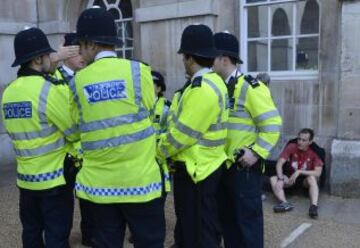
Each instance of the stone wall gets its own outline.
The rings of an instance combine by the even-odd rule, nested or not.
[[[331,193],[335,195],[354,197],[360,197],[360,141],[360,96],[359,92],[360,88],[359,82],[360,70],[360,37],[360,33],[359,29],[360,23],[360,1],[344,1],[342,8],[342,17],[339,32],[341,39],[341,56],[340,77],[338,89],[338,116],[337,139],[333,141],[331,152],[332,156],[331,187]]]

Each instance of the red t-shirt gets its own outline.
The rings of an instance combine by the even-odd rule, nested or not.
[[[295,143],[289,143],[282,152],[280,156],[280,157],[284,159],[289,163],[286,163],[287,169],[293,172],[296,170],[306,170],[310,171],[315,169],[315,167],[319,166],[323,166],[323,162],[322,161],[319,157],[310,147],[305,151],[299,150],[297,144]]]

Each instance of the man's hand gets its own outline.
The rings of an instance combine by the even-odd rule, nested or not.
[[[289,179],[289,184],[292,185],[296,182],[297,177],[300,175],[300,171],[298,170],[297,169]]]
[[[244,154],[239,160],[239,161],[243,166],[248,167],[253,166],[258,160],[258,156],[250,149],[245,147],[244,149],[243,147],[244,153]]]
[[[75,56],[79,55],[79,51],[80,47],[76,45],[72,46],[60,46],[57,52],[55,53],[51,53],[50,56],[52,62],[57,62],[62,61]]]

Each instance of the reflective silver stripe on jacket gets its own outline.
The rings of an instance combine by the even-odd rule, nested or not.
[[[247,112],[243,109],[239,109],[235,111],[232,111],[231,109],[229,116],[230,117],[235,117],[245,119],[252,119],[249,113]]]
[[[50,82],[46,81],[45,81],[40,93],[38,107],[38,112],[41,125],[45,127],[48,127],[48,122],[46,114],[47,105],[47,101],[51,84]]]
[[[140,63],[133,61],[131,61],[131,67],[133,83],[135,99],[135,103],[139,106],[139,110],[137,113],[121,115],[101,120],[98,120],[89,122],[85,122],[83,118],[83,114],[81,105],[76,89],[75,82],[75,78],[69,82],[69,86],[74,96],[74,100],[78,106],[80,118],[80,123],[79,127],[81,132],[89,132],[108,128],[141,121],[147,118],[149,114],[147,110],[141,106],[141,84]]]
[[[46,137],[49,136],[54,133],[58,130],[55,126],[49,126],[47,127],[43,127],[45,128],[40,131],[26,132],[9,133],[10,136],[12,140],[29,140],[33,139]]]
[[[78,128],[77,125],[73,125],[72,127],[65,130],[64,133],[65,136],[68,136],[76,132]]]
[[[134,89],[135,98],[135,102],[139,107],[141,104],[141,78],[140,69],[140,65],[139,63],[135,61],[131,61],[131,66],[133,83]]]
[[[80,131],[83,132],[88,132],[105,129],[108,128],[132,123],[141,121],[145,119],[149,116],[148,112],[144,109],[141,109],[140,112],[131,114],[127,114],[101,120],[89,122],[80,124]]]
[[[231,130],[244,131],[251,132],[255,133],[256,131],[256,127],[254,126],[244,124],[234,123],[227,123],[226,125],[227,129]]]
[[[10,137],[14,140],[29,140],[39,138],[43,138],[49,136],[58,131],[58,128],[54,126],[50,126],[46,115],[47,103],[49,93],[51,85],[51,83],[50,82],[45,80],[44,84],[40,92],[39,100],[38,105],[38,114],[40,122],[41,129],[40,131],[22,132],[9,132]]]
[[[258,123],[266,120],[271,118],[280,116],[279,112],[277,112],[279,111],[275,109],[270,111],[269,111],[262,114],[258,116],[253,119],[255,123]]]
[[[274,146],[260,137],[258,137],[256,141],[257,146],[258,145],[269,152],[273,149]]]
[[[221,123],[221,119],[223,112],[224,108],[225,110],[224,100],[222,95],[220,91],[217,86],[213,82],[206,78],[203,78],[204,82],[206,82],[215,92],[218,97],[218,104],[220,112],[218,116],[218,118],[217,123]]]
[[[214,140],[216,141],[201,139],[201,138],[204,134],[191,128],[185,125],[179,121],[177,116],[173,115],[172,118],[175,123],[176,121],[176,128],[183,133],[195,139],[199,139],[198,143],[196,143],[203,146],[212,147],[217,146],[225,144],[225,140]],[[218,104],[220,112],[219,112],[216,123],[210,125],[207,131],[217,131],[225,129],[225,124],[221,122],[222,115],[225,108],[225,102],[221,93],[221,92],[214,82],[206,78],[203,78],[203,82],[204,82],[210,86],[218,97]],[[179,107],[178,114],[180,114],[182,110],[182,101]],[[178,147],[180,147],[179,143],[178,145],[177,143]]]
[[[172,133],[168,133],[167,135],[167,139],[170,144],[177,149],[180,149],[184,147],[185,145],[182,144],[175,139],[171,134]]]
[[[32,149],[15,149],[15,152],[17,156],[24,157],[28,157],[39,156],[56,150],[64,146],[65,145],[65,141],[64,138],[61,138],[59,139],[53,143],[52,143]]]
[[[248,83],[244,82],[243,83],[241,89],[240,95],[238,99],[238,104],[237,102],[238,109],[243,109],[245,106],[246,97],[249,85]]]
[[[279,125],[268,125],[264,126],[259,126],[258,128],[260,132],[280,132],[281,130],[281,126]]]
[[[111,147],[116,147],[122,145],[129,144],[138,141],[142,140],[156,133],[152,126],[149,127],[141,131],[130,134],[117,136],[117,137],[110,138],[96,141],[91,141],[83,142],[82,145],[83,150],[94,150],[106,148]]]
[[[79,97],[76,90],[75,79],[75,77],[73,77],[73,78],[69,83],[69,87],[71,91],[73,94],[73,96],[74,100],[77,105],[79,113],[80,120],[80,124],[84,122],[83,119],[83,115],[82,108],[80,102]]]
[[[225,128],[225,124],[223,123],[216,123],[218,124],[213,124],[209,127],[208,131],[217,131],[224,130]]]
[[[195,139],[199,139],[203,135],[202,133],[191,128],[183,124],[178,120],[176,122],[176,129],[177,129],[183,133]]]
[[[213,147],[220,146],[225,144],[225,139],[214,140],[200,139],[198,142],[198,144],[204,146],[209,147]]]

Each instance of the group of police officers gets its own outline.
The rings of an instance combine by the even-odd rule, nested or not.
[[[17,161],[17,184],[20,190],[20,217],[23,228],[22,237],[23,247],[69,247],[69,237],[72,226],[74,206],[74,187],[81,207],[83,244],[95,247],[123,247],[126,225],[130,228],[135,248],[159,248],[164,246],[165,230],[164,203],[170,185],[169,166],[173,174],[173,185],[175,209],[177,220],[174,236],[174,248],[220,248],[223,239],[225,247],[263,247],[263,220],[261,196],[261,175],[263,171],[263,162],[279,138],[282,121],[266,85],[248,75],[242,75],[237,66],[241,61],[239,57],[239,45],[236,37],[228,33],[214,33],[205,25],[188,25],[183,32],[179,49],[188,79],[182,88],[176,92],[171,104],[164,98],[163,93],[166,89],[163,77],[145,64],[135,61],[117,58],[114,47],[119,45],[114,19],[110,13],[100,7],[84,10],[78,19],[76,33],[65,37],[65,46],[78,44],[81,57],[70,55],[65,58],[64,64],[55,71],[53,50],[43,32],[37,28],[25,29],[16,35],[14,43],[16,59],[12,66],[20,66],[17,79],[10,83],[3,93],[2,105],[4,125],[13,142]]]

